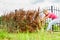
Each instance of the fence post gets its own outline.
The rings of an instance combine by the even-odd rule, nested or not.
[[[51,12],[53,12],[53,6],[51,6]]]

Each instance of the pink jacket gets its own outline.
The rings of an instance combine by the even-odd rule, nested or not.
[[[49,16],[47,17],[54,19],[58,18],[57,15],[56,15],[53,13],[49,13],[45,16]]]

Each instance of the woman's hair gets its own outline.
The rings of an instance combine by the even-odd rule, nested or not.
[[[48,10],[47,9],[43,9],[43,12],[48,12]]]

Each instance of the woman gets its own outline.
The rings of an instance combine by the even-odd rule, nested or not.
[[[51,18],[53,20],[49,22],[47,29],[47,31],[52,31],[52,25],[53,25],[59,22],[60,20],[58,17],[58,16],[51,12],[52,13],[48,12],[49,11],[44,9],[43,12],[45,15],[46,16],[42,19],[46,20],[47,18]]]

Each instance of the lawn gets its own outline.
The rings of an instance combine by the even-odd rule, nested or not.
[[[25,33],[9,33],[2,31],[0,31],[0,40],[60,40],[60,32],[54,32],[50,33],[45,31],[40,31],[32,33],[27,33],[29,32]]]

